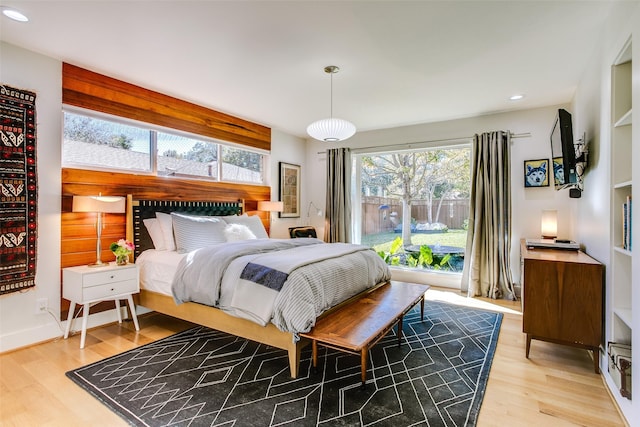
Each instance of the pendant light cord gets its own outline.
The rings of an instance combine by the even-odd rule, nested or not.
[[[330,118],[333,118],[333,76],[334,72],[330,73]]]

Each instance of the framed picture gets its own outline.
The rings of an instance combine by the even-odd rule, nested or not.
[[[549,186],[549,159],[540,159],[538,160],[528,160],[524,161],[524,183],[525,188],[538,187],[544,187]]]
[[[280,162],[279,180],[280,182],[280,199],[283,203],[283,211],[279,213],[279,217],[284,218],[295,218],[300,217],[300,166],[297,165]]]

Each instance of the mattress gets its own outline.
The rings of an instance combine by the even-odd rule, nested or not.
[[[146,290],[155,292],[170,296],[172,296],[171,286],[175,273],[180,262],[187,254],[172,251],[149,249],[141,253],[134,262],[138,265],[140,273],[140,287]]]

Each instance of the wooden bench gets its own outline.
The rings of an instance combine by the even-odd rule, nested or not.
[[[400,345],[402,336],[402,324],[404,315],[420,301],[422,320],[424,315],[424,296],[429,287],[428,285],[392,281],[348,303],[320,318],[312,329],[307,333],[299,334],[311,340],[312,344],[313,369],[317,369],[318,344],[341,351],[353,354],[359,354],[361,358],[361,373],[362,387],[365,387],[368,353],[369,349],[388,333],[398,323],[398,345]]]

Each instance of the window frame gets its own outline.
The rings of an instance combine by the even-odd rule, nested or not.
[[[63,168],[73,168],[96,171],[126,173],[161,177],[169,179],[173,178],[213,182],[224,182],[255,185],[268,185],[267,169],[270,159],[270,151],[239,144],[220,140],[206,136],[191,133],[175,129],[97,111],[64,104],[62,110],[62,118],[61,137],[62,143],[61,164]],[[65,113],[69,113],[143,129],[149,131],[149,150],[150,170],[129,169],[104,166],[87,163],[65,162],[64,155],[64,139]],[[216,168],[216,177],[211,177],[196,175],[158,175],[158,133],[173,135],[208,143],[216,144],[217,157]],[[224,179],[223,174],[223,167],[222,154],[223,146],[261,155],[261,182]]]
[[[367,156],[380,156],[388,154],[444,149],[468,148],[473,156],[472,145],[472,138],[461,138],[463,139],[437,140],[427,142],[371,147],[360,149],[352,149],[352,186],[351,190],[352,202],[352,242],[360,244],[362,235],[362,225],[361,221],[362,215],[362,157]],[[394,280],[415,281],[419,283],[426,283],[438,286],[459,289],[461,284],[462,272],[419,269],[401,266],[389,266],[393,273]]]

